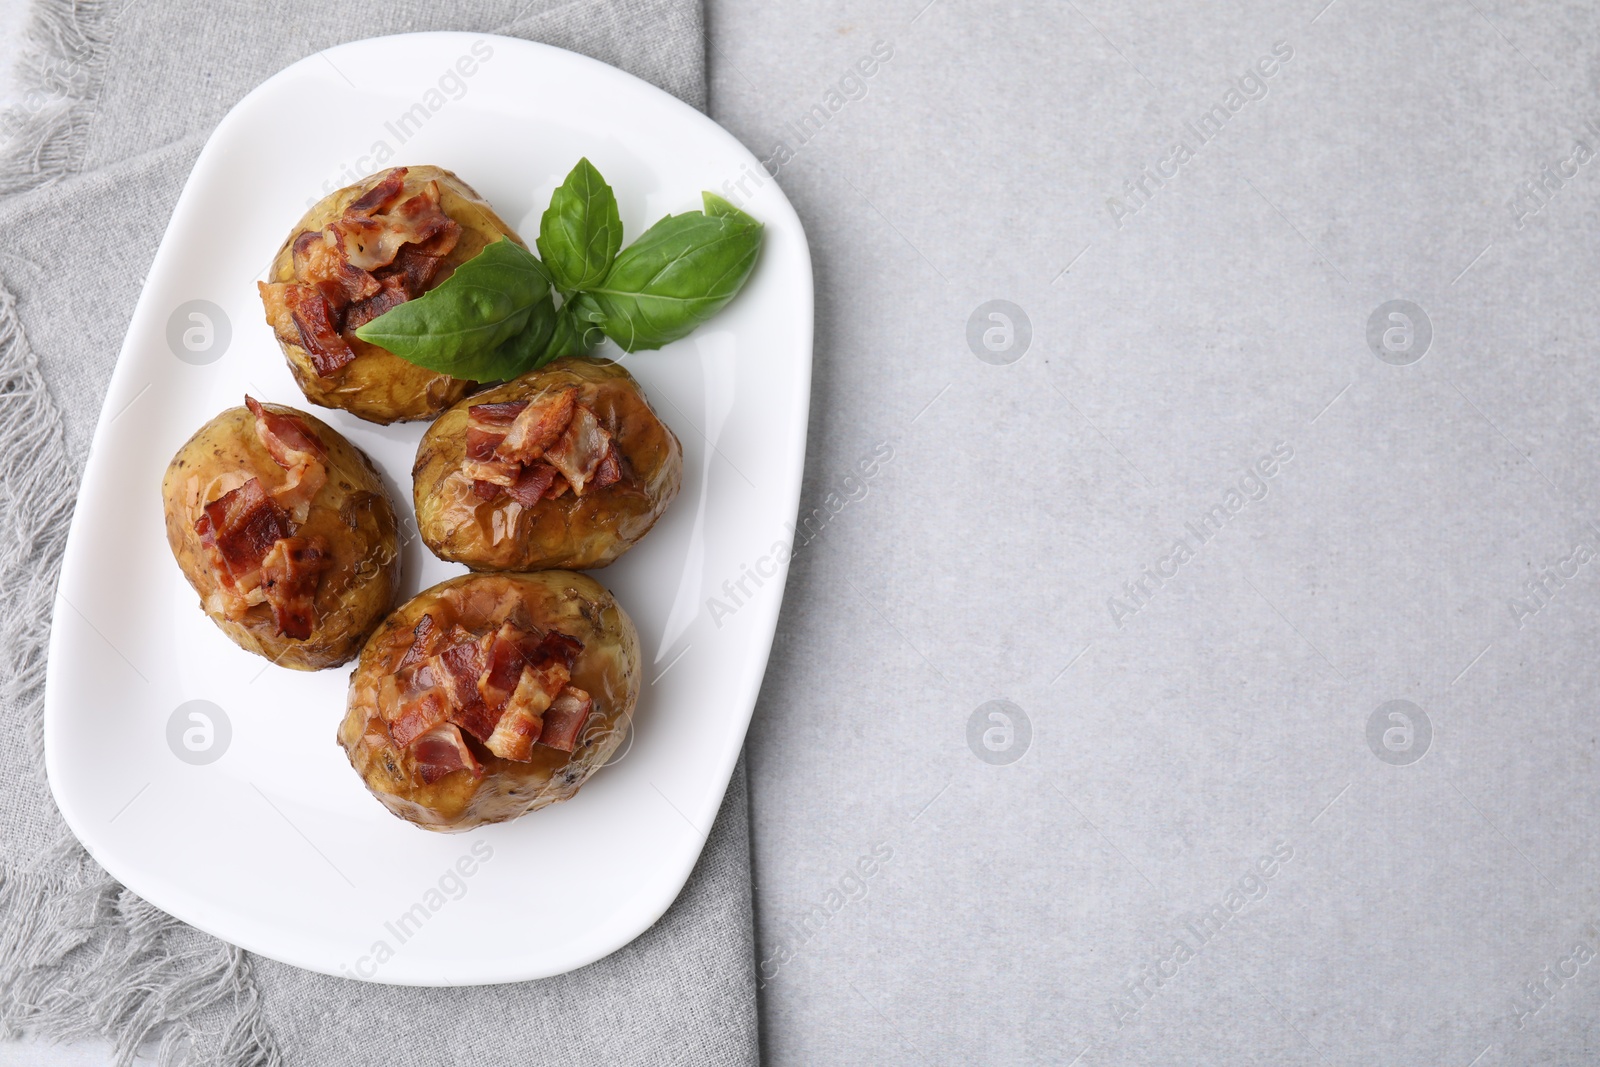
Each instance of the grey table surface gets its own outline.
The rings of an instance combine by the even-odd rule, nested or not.
[[[1592,1061],[1600,984],[1595,705],[1600,491],[1597,262],[1600,10],[1486,0],[1132,4],[1124,1],[743,4],[711,0],[712,113],[772,166],[808,228],[817,280],[817,344],[802,531],[750,746],[764,1053],[772,1063],[946,1062],[1493,1065]],[[80,1063],[78,1048],[14,1062]]]

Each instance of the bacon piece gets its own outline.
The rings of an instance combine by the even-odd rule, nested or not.
[[[529,401],[511,401],[473,405],[468,408],[469,425],[487,430],[499,432],[502,436],[518,417],[529,405]]]
[[[466,769],[475,777],[482,776],[483,769],[466,744],[458,728],[454,725],[446,723],[436,727],[416,740],[412,748],[420,775],[425,783],[432,784],[453,771]]]
[[[451,645],[430,660],[429,664],[448,700],[450,721],[464,728],[481,741],[492,734],[498,715],[487,707],[478,691],[478,681],[483,671],[485,656],[485,641],[467,635],[467,639]]]
[[[430,181],[422,190],[382,215],[371,217],[349,211],[329,225],[328,232],[347,262],[363,270],[372,271],[393,263],[401,247],[408,243],[420,244],[436,237],[440,239],[428,246],[430,254],[442,255],[451,250],[459,237],[460,227],[439,209],[440,193],[437,181]]]
[[[417,738],[443,724],[447,721],[447,711],[444,697],[436,690],[429,690],[417,698],[402,705],[399,716],[389,725],[389,731],[394,743],[402,748],[410,744]]]
[[[497,460],[482,461],[467,459],[462,464],[461,472],[468,478],[502,487],[514,485],[522,471],[520,464]]]
[[[346,214],[368,215],[377,213],[389,207],[399,196],[403,190],[403,182],[409,168],[403,167],[394,167],[377,183],[362,194],[345,209]]]
[[[576,405],[571,421],[559,439],[544,451],[544,458],[562,473],[578,497],[584,495],[587,484],[594,476],[612,445],[612,436],[601,424],[592,411],[584,405]]]
[[[483,668],[483,646],[477,639],[468,635],[466,640],[453,640],[427,661],[435,677],[453,705],[459,706],[478,700],[477,682]]]
[[[440,258],[450,253],[458,242],[461,227],[440,209],[441,193],[438,181],[429,181],[419,192],[398,205],[382,217],[389,224],[398,227],[404,236],[404,243],[418,245],[423,254]]]
[[[590,489],[604,488],[619,482],[622,477],[620,455],[614,440],[595,472],[589,484]]]
[[[480,698],[475,697],[465,705],[453,706],[449,714],[450,721],[461,727],[480,741],[485,741],[491,736],[499,720],[499,713],[491,710]]]
[[[310,503],[327,480],[325,460],[327,452],[321,441],[298,416],[269,410],[247,394],[244,401],[255,418],[256,435],[273,459],[287,474],[285,483],[272,491],[278,502],[293,511],[297,521],[304,521]]]
[[[319,376],[326,377],[337,372],[355,359],[355,354],[336,328],[333,310],[319,290],[308,285],[290,285],[283,296],[299,334],[299,342],[310,355],[314,370]]]
[[[271,411],[247,394],[244,402],[257,420],[256,430],[259,439],[277,464],[287,471],[309,458],[322,458],[327,456],[326,448],[312,430],[295,414]]]
[[[268,494],[257,478],[251,478],[240,487],[207,504],[195,526],[202,543],[213,555],[213,564],[219,564],[219,576],[227,587],[242,595],[258,586],[262,561],[276,542],[291,535],[292,528],[289,516]]]
[[[545,450],[557,441],[575,417],[577,388],[570,386],[528,403],[518,414],[494,452],[501,458],[527,464],[542,456]]]
[[[446,235],[442,232],[422,245],[407,244],[401,247],[386,274],[386,278],[392,278],[411,299],[423,293],[439,270],[444,253],[431,254],[423,248],[436,245]],[[453,248],[455,242],[453,234],[450,243]]]
[[[300,282],[314,285],[335,309],[372,296],[380,289],[379,280],[366,271],[352,265],[343,258],[336,244],[321,231],[305,231],[293,241],[292,252],[295,276]]]
[[[286,300],[287,291],[293,287],[293,283],[271,283],[257,282],[258,290],[263,302],[267,322],[279,340],[286,344],[301,344],[301,337]]]
[[[540,461],[524,467],[515,482],[509,486],[504,487],[504,492],[513,500],[525,507],[533,507],[549,490],[557,478],[561,477],[555,468],[547,463]]]
[[[569,680],[571,668],[583,646],[577,639],[553,630],[541,637],[532,636],[508,621],[488,639],[483,668],[478,681],[478,693],[492,711],[500,711],[528,674],[534,675],[552,699]]]
[[[496,456],[496,449],[518,417],[529,405],[525,400],[508,402],[474,405],[468,409],[469,420],[465,444],[465,454],[469,468],[476,464],[488,464],[493,466],[483,468],[483,472],[472,476],[499,485],[508,485],[515,481],[517,473],[514,463],[508,463]]]
[[[472,491],[479,500],[490,501],[495,499],[504,491],[505,487],[492,482],[480,480],[474,480],[472,484]]]
[[[592,710],[592,699],[586,691],[567,685],[543,713],[542,728],[538,743],[561,751],[570,752],[575,748],[578,737]]]
[[[276,541],[263,558],[260,566],[261,587],[272,610],[277,631],[282,636],[298,640],[309,639],[315,625],[315,594],[322,574],[333,562],[326,543],[321,537],[285,537]]]
[[[488,461],[494,459],[494,451],[505,434],[482,429],[469,424],[465,441],[465,454],[468,459],[480,461]]]
[[[536,642],[507,622],[496,637],[496,648],[510,665],[493,662],[479,686],[487,702],[505,692],[506,680],[516,671],[514,689],[505,700],[495,730],[484,742],[490,751],[503,758],[524,761],[531,759],[532,746],[541,736],[545,711],[570,680],[570,668],[582,646],[575,638],[552,631]]]
[[[379,286],[376,292],[366,298],[351,304],[345,312],[344,329],[346,333],[351,333],[391,309],[405,302],[409,297],[402,279],[394,276],[386,276],[378,280]]]
[[[533,745],[540,739],[543,724],[541,714],[533,710],[535,703],[514,697],[501,716],[493,732],[484,743],[491,753],[504,759],[525,762],[531,760]],[[537,686],[525,679],[526,683],[537,692]]]
[[[477,687],[479,695],[489,709],[496,712],[502,709],[513,692],[528,661],[524,646],[528,636],[509,622],[505,622],[489,641]]]

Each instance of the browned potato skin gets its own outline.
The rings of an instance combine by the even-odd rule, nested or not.
[[[365,420],[382,423],[430,418],[463,397],[475,383],[416,366],[382,348],[348,337],[357,358],[330,378],[319,377],[304,347],[278,340],[296,380],[308,400],[321,406],[345,409]],[[431,166],[414,166],[406,174],[402,198],[416,194],[430,179],[440,181],[442,211],[463,228],[457,245],[445,259],[429,288],[437,287],[460,265],[503,236],[526,248],[522,240],[474,190],[450,171]],[[321,230],[342,214],[347,206],[389,173],[386,169],[325,197],[308,211],[287,237],[269,271],[269,282],[293,282],[293,240],[307,230]]]
[[[608,565],[646,534],[680,490],[682,479],[682,446],[672,431],[657,417],[635,379],[619,364],[586,357],[569,357],[456,404],[436,421],[423,436],[413,470],[415,507],[422,539],[437,556],[480,570],[590,569]],[[471,480],[461,472],[471,405],[528,399],[548,389],[578,386],[579,402],[589,406],[614,437],[628,468],[622,481],[579,498],[570,493],[527,509],[505,497],[485,502],[473,493]]]
[[[427,589],[394,612],[369,639],[351,679],[347,711],[337,738],[368,788],[391,812],[427,830],[454,832],[509,819],[572,797],[594,771],[608,761],[624,738],[641,688],[641,663],[637,634],[631,621],[605,588],[586,575],[565,571],[547,571],[531,574],[466,574]],[[590,693],[594,710],[571,754],[535,744],[531,762],[505,761],[468,739],[485,771],[481,778],[459,769],[427,785],[416,772],[412,755],[395,747],[380,714],[381,701],[394,699],[394,670],[413,642],[415,628],[424,614],[432,614],[436,625],[448,630],[456,622],[471,630],[482,630],[510,619],[573,635],[585,645],[572,671],[571,684]]]
[[[168,542],[183,574],[201,598],[201,608],[235,644],[283,666],[301,670],[318,670],[345,663],[357,654],[366,635],[397,600],[401,569],[394,512],[377,472],[368,457],[336,431],[309,414],[282,405],[266,404],[268,410],[298,415],[326,447],[328,482],[318,491],[297,534],[324,536],[334,563],[323,573],[315,598],[316,624],[309,638],[302,641],[278,636],[269,604],[251,606],[242,620],[230,620],[208,604],[220,587],[194,526],[208,500],[199,499],[216,477],[237,471],[260,478],[268,489],[283,483],[285,475],[255,435],[255,417],[244,406],[225,410],[201,428],[175,455],[164,476],[162,491]]]

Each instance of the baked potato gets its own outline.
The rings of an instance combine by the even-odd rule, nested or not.
[[[421,538],[436,555],[481,570],[587,569],[608,565],[647,533],[682,487],[682,449],[677,437],[656,415],[635,379],[619,364],[586,357],[568,357],[456,404],[436,420],[423,436],[413,470],[414,499]]]
[[[345,663],[357,654],[366,635],[391,609],[397,597],[401,570],[394,509],[370,459],[333,429],[303,411],[246,397],[246,406],[226,410],[208,422],[181,447],[165,471],[162,489],[167,539],[181,571],[199,595],[203,611],[237,645],[281,665],[302,670],[317,670]]]
[[[306,398],[315,404],[347,410],[364,419],[379,423],[430,418],[465,395],[474,383],[420,367],[357,337],[353,331],[391,308],[436,287],[489,244],[504,237],[527,247],[486,201],[451,172],[433,166],[393,167],[331,194],[313,206],[290,233],[269,270],[269,281],[258,285],[269,323]]]
[[[337,738],[369,790],[393,813],[428,830],[458,831],[509,819],[571,797],[591,774],[611,757],[626,733],[641,687],[640,653],[634,625],[605,588],[587,576],[562,570],[527,574],[466,574],[429,588],[394,612],[369,638],[351,678],[347,712]]]

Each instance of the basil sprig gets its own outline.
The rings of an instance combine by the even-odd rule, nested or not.
[[[625,249],[615,195],[588,159],[581,159],[554,194],[542,218],[536,245],[544,262],[511,240],[497,241],[463,264],[440,286],[392,309],[356,330],[356,335],[415,364],[455,376],[483,381],[514,378],[561,356],[584,353],[606,335],[628,352],[656,348],[686,336],[722,309],[742,288],[753,268],[762,243],[762,224],[723,198],[704,192],[704,210],[666,216]]]

